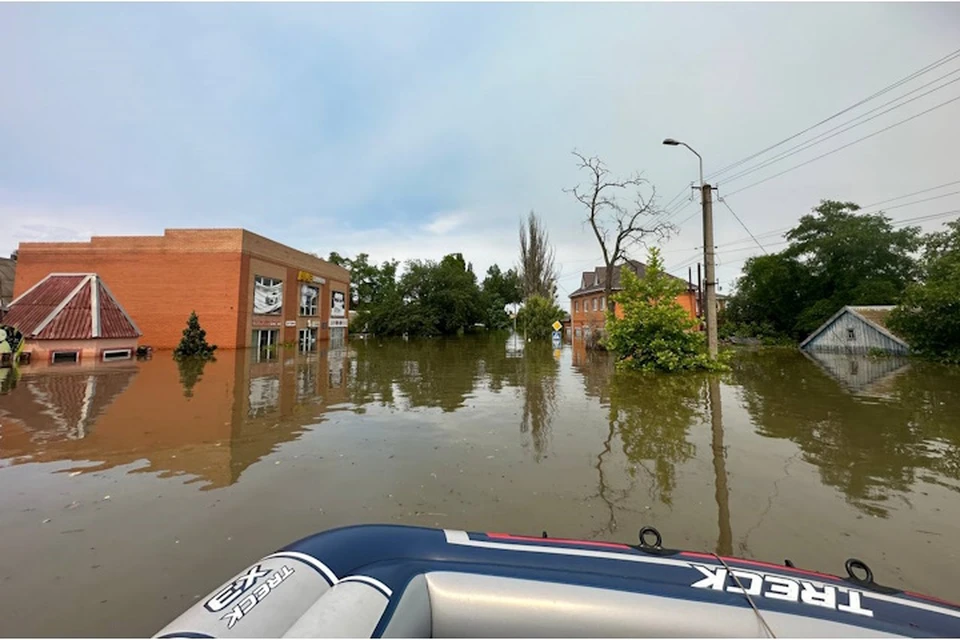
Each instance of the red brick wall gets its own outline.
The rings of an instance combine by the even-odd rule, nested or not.
[[[168,230],[161,236],[93,237],[90,242],[68,243],[20,243],[14,293],[18,295],[52,272],[97,272],[143,333],[139,343],[159,349],[173,349],[178,344],[190,312],[196,310],[209,341],[225,349],[246,347],[251,339],[252,285],[253,278],[251,257],[274,265],[278,272],[272,276],[284,279],[284,318],[298,318],[299,302],[296,281],[299,269],[327,278],[320,304],[323,321],[329,317],[330,289],[349,290],[349,271],[325,261],[241,229],[190,230]],[[281,340],[297,340],[297,328],[281,327]],[[320,340],[326,339],[328,332],[320,331]]]
[[[15,290],[17,296],[51,272],[94,272],[99,274],[107,286],[143,333],[139,343],[159,349],[172,349],[178,344],[190,312],[196,310],[209,341],[223,348],[235,348],[237,344],[237,317],[241,255],[239,251],[190,252],[188,247],[176,242],[164,247],[144,246],[135,239],[111,239],[128,241],[99,246],[86,243],[60,243],[56,244],[22,243],[19,250]]]
[[[605,314],[603,304],[604,295],[602,291],[597,293],[579,296],[570,300],[571,323],[574,330],[578,328],[589,327],[602,328],[605,324]],[[688,291],[677,296],[676,300],[689,314],[692,319],[696,317],[696,293]],[[617,305],[614,310],[618,318],[622,316],[621,308]],[[593,299],[597,299],[597,311],[593,310]],[[580,308],[576,310],[578,301]]]

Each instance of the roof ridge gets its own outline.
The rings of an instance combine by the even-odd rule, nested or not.
[[[78,294],[84,287],[90,283],[95,274],[87,274],[61,302],[52,310],[48,316],[35,327],[33,331],[33,335],[39,335],[63,310]],[[53,276],[67,274],[49,274],[42,282]],[[82,275],[80,274],[70,274],[73,275]]]

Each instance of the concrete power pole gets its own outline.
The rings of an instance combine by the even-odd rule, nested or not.
[[[711,360],[716,360],[718,352],[717,311],[716,291],[715,258],[712,207],[712,187],[708,184],[702,183],[701,190],[703,217],[704,256],[705,268],[705,315],[708,353]]]

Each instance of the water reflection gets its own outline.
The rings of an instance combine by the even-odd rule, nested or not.
[[[754,421],[757,432],[763,436],[788,439],[800,446],[804,460],[816,466],[823,482],[842,491],[850,503],[867,514],[887,517],[891,496],[905,497],[920,479],[960,491],[960,421],[960,373],[954,368],[920,365],[883,371],[888,365],[880,360],[875,368],[869,362],[841,381],[826,373],[822,366],[791,351],[763,351],[741,354],[734,363],[733,377],[742,390],[744,403]],[[874,393],[867,397],[853,393],[854,388],[860,391],[872,386]],[[834,361],[828,371],[843,371]],[[883,394],[876,394],[878,382],[882,384]]]
[[[142,363],[114,363],[94,368],[61,368],[25,369],[15,392],[4,396],[0,409],[0,422],[3,426],[0,455],[14,464],[68,460],[79,464],[65,471],[86,473],[137,463],[137,472],[158,472],[161,476],[188,475],[205,490],[234,484],[243,472],[282,443],[297,438],[305,427],[325,419],[316,406],[346,401],[347,393],[342,371],[331,378],[330,361],[343,370],[345,356],[332,362],[324,352],[308,360],[288,358],[255,363],[251,351],[224,351],[215,360],[194,368],[161,356]],[[340,380],[339,386],[328,386],[331,379]]]
[[[180,382],[183,388],[184,397],[189,398],[193,397],[193,389],[202,376],[203,372],[208,360],[200,358],[185,358],[177,361],[177,365],[179,372]]]
[[[908,358],[898,356],[882,357],[872,357],[865,355],[807,352],[802,353],[820,367],[826,374],[852,393],[868,397],[886,398],[891,396],[893,380],[909,368]]]

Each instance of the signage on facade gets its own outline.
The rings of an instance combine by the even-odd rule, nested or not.
[[[348,321],[345,317],[341,319],[330,319],[328,324],[329,328],[346,328],[348,325]]]
[[[256,328],[276,328],[282,326],[282,322],[279,318],[259,317],[254,316],[252,320],[252,326]]]
[[[345,293],[341,291],[331,291],[331,317],[344,317],[346,313]]]
[[[287,327],[295,327],[296,325],[296,321],[294,320],[288,320],[284,322],[284,326]]]
[[[304,271],[299,271],[297,277],[298,281],[304,282],[308,282],[321,284],[325,284],[325,279],[319,276],[316,276],[308,272]]]

